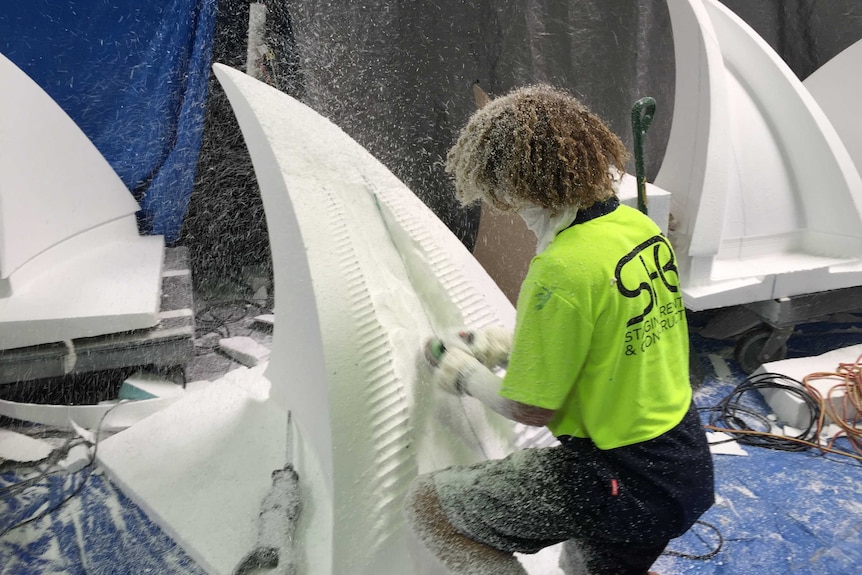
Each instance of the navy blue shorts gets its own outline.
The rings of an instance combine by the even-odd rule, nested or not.
[[[713,467],[705,434],[694,406],[678,426],[659,437],[643,443],[610,450],[599,450],[587,439],[562,438],[559,446],[521,450],[503,459],[449,468],[433,474],[434,484],[443,509],[451,523],[459,532],[487,545],[507,552],[532,553],[566,540],[577,544],[592,573],[644,573],[671,539],[684,533],[713,502]]]

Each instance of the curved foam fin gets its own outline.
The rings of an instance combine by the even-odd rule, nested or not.
[[[0,77],[4,86],[0,93],[0,278],[6,278],[32,258],[64,240],[111,221],[135,214],[139,207],[118,176],[88,138],[65,112],[28,76],[0,53]]]
[[[860,284],[862,276],[853,270],[862,252],[862,181],[839,136],[812,96],[768,44],[732,12],[715,0],[668,0],[675,42],[677,78],[674,117],[666,154],[655,183],[673,194],[672,211],[676,225],[672,236],[680,260],[687,306],[698,310]]]
[[[4,56],[0,55],[0,238],[0,351],[152,327],[158,323],[164,243],[162,236],[139,237],[135,214],[139,207],[114,170],[68,115],[32,80]]]
[[[473,257],[429,209],[374,157],[331,122],[294,99],[229,67],[217,64],[213,67],[238,117],[260,184],[272,245],[279,319],[275,326],[272,359],[266,373],[273,385],[273,397],[293,413],[299,431],[298,468],[306,467],[311,501],[308,523],[299,533],[309,557],[309,572],[370,574],[445,573],[441,566],[420,552],[400,514],[404,490],[416,474],[456,463],[467,463],[510,452],[516,443],[512,424],[470,398],[449,397],[423,384],[417,369],[417,354],[426,339],[444,328],[493,325],[514,326],[514,309]]]
[[[862,167],[862,117],[859,113],[859,95],[862,91],[862,79],[858,73],[862,66],[862,39],[844,50],[822,66],[802,82],[805,87],[817,102],[841,138],[858,170]]]

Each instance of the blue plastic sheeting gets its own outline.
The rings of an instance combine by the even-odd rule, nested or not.
[[[655,571],[668,574],[733,575],[742,573],[777,575],[849,575],[858,573],[862,560],[862,463],[849,458],[833,455],[824,456],[819,451],[789,452],[743,445],[748,456],[715,455],[716,503],[701,519],[719,530],[723,543],[721,551],[708,561],[665,555],[654,566]],[[734,341],[708,340],[694,334],[691,341],[707,371],[705,382],[695,395],[697,406],[704,408],[714,407],[747,378],[734,359]],[[788,343],[788,357],[807,357],[862,343],[862,317],[849,314],[842,323],[823,322],[798,325]],[[714,549],[719,539],[711,528],[699,525],[669,545],[669,550],[694,555],[704,555]],[[758,393],[746,393],[741,399],[744,405],[766,415],[771,411]],[[843,439],[835,447],[853,453],[853,449]],[[694,316],[690,322],[694,328],[702,326],[702,317]],[[708,422],[708,414],[703,413],[703,421]]]
[[[862,466],[850,459],[832,455],[825,457],[813,450],[805,453],[777,451],[758,447],[742,446],[749,456],[714,455],[716,478],[716,504],[700,519],[717,528],[723,542],[720,553],[706,561],[674,556],[664,555],[653,568],[659,573],[711,575],[763,574],[776,575],[849,575],[857,572],[862,560]],[[720,541],[714,530],[704,525],[697,525],[683,536],[669,545],[668,550],[695,556],[708,554]],[[699,406],[712,406],[733,389],[732,385],[724,383],[710,385],[695,398]],[[847,442],[839,442],[836,447],[852,452]]]
[[[68,0],[61,2],[5,2],[0,14],[0,51],[26,73],[64,109],[102,153],[141,205],[140,218],[142,233],[163,234],[169,244],[177,239],[191,194],[203,128],[211,60],[217,0],[171,0],[164,2],[142,2],[138,0]]]
[[[111,483],[86,469],[69,476],[51,475],[34,486],[20,492],[9,486],[22,479],[11,473],[0,474],[0,547],[0,575],[66,574],[71,575],[113,574],[204,575],[204,571],[169,537],[154,524]],[[40,517],[5,534],[7,529],[34,517]],[[41,517],[40,512],[57,508]]]

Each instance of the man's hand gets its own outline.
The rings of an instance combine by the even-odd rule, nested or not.
[[[477,360],[490,369],[505,365],[511,352],[513,335],[512,331],[501,327],[494,326],[476,330],[462,330],[457,334],[467,349]]]
[[[545,426],[555,414],[553,410],[532,406],[507,399],[499,395],[502,379],[489,368],[464,349],[467,339],[460,333],[453,341],[436,338],[429,339],[424,346],[422,357],[431,380],[439,387],[448,393],[459,396],[468,395],[480,401],[494,411],[512,420],[526,425]]]
[[[435,337],[426,342],[423,352],[423,356],[431,375],[431,379],[435,384],[448,393],[456,395],[462,395],[466,393],[466,381],[470,371],[474,370],[479,364],[477,359],[460,347],[448,347],[444,341]]]

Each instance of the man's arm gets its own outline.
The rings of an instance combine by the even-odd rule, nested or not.
[[[522,424],[532,426],[543,427],[548,425],[555,414],[554,410],[533,406],[510,400],[507,400],[512,406],[511,410],[512,414],[511,419]]]

